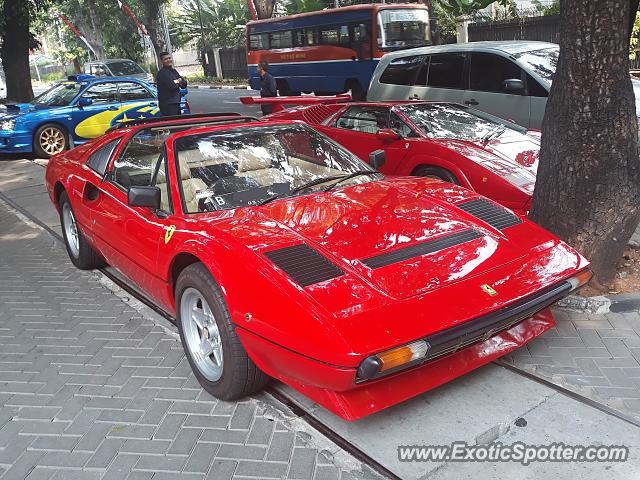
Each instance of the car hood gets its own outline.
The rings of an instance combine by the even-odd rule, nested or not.
[[[413,186],[391,180],[373,182],[342,188],[331,193],[321,193],[282,201],[260,208],[261,214],[296,233],[305,243],[321,252],[342,269],[354,271],[386,295],[396,298],[404,298],[421,294],[482,273],[526,256],[527,252],[512,242],[500,231],[429,193],[431,181],[425,180]],[[431,253],[416,256],[403,260],[398,257],[413,250],[450,244]]]
[[[533,138],[517,132],[505,132],[500,138],[491,140],[486,143],[480,140],[473,141],[452,139],[439,139],[433,141],[462,155],[496,174],[515,185],[533,191],[538,167],[540,144]]]
[[[37,111],[47,109],[51,107],[34,105],[29,103],[16,103],[14,104],[10,104],[0,105],[0,119],[7,119],[14,118],[19,116]]]

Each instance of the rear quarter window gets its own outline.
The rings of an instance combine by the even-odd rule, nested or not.
[[[424,85],[426,76],[426,69],[425,64],[426,56],[422,55],[416,56],[409,56],[397,58],[390,62],[390,63],[380,77],[380,82],[387,84],[404,85],[411,86],[417,84]]]
[[[88,167],[97,172],[99,175],[104,176],[107,167],[109,163],[109,161],[121,139],[122,138],[117,138],[104,145],[94,152],[88,159],[86,163]]]

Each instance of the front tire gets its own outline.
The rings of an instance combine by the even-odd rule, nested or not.
[[[233,400],[241,398],[259,390],[267,384],[269,377],[259,369],[248,356],[238,337],[220,288],[207,269],[199,262],[185,268],[181,273],[176,283],[177,320],[181,341],[188,360],[198,381],[207,392],[222,400]]]
[[[34,151],[39,158],[49,158],[69,148],[69,138],[67,133],[64,128],[56,124],[45,124],[38,128],[34,134],[33,145]]]
[[[460,184],[458,179],[454,174],[447,170],[439,167],[427,166],[419,166],[414,170],[413,175],[418,176],[430,178],[434,178],[442,180],[456,185]]]
[[[63,191],[59,199],[60,215],[60,221],[64,242],[69,256],[73,264],[78,268],[84,270],[89,270],[101,267],[104,263],[87,242],[79,228],[67,193]]]

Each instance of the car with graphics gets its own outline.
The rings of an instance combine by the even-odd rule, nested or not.
[[[366,161],[371,151],[382,149],[386,154],[386,162],[380,172],[391,175],[412,175],[436,178],[469,188],[525,216],[530,208],[537,172],[540,143],[540,133],[463,105],[441,102],[414,102],[375,102],[323,104],[294,107],[280,111],[264,118],[273,119],[295,119],[305,121]],[[256,104],[273,99],[253,99]],[[303,97],[308,103],[314,101],[309,97]],[[289,102],[285,98],[272,101]],[[325,103],[329,99],[318,99]]]
[[[505,119],[509,119],[525,127],[541,129],[548,95],[554,78],[559,57],[559,45],[547,42],[512,40],[462,43],[411,49],[387,54],[380,60],[371,79],[367,95],[367,101],[414,100],[446,101],[464,104]],[[632,78],[637,101],[640,82]],[[640,119],[640,109],[637,105],[636,112]]]
[[[515,349],[555,326],[549,306],[589,280],[589,264],[581,255],[548,232],[474,192],[436,179],[413,177],[387,178],[327,137],[298,121],[265,121],[237,116],[207,117],[203,115],[172,120],[143,120],[122,126],[100,138],[49,160],[45,181],[52,201],[60,213],[64,241],[72,263],[85,270],[109,263],[169,315],[174,316],[189,363],[204,389],[220,399],[237,399],[262,388],[270,377],[281,380],[346,420],[355,420],[430,390]],[[371,156],[374,167],[384,162],[384,154],[378,151]]]
[[[55,85],[29,103],[0,105],[0,153],[35,153],[38,157],[47,158],[73,146],[78,145],[103,134],[111,127],[130,120],[156,116],[160,114],[155,87],[137,79],[122,77],[115,78],[86,75],[77,75]],[[187,99],[182,98],[182,111],[188,113],[190,109]]]

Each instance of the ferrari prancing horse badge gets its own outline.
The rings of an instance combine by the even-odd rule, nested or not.
[[[163,227],[166,229],[164,237],[164,240],[165,244],[168,244],[172,237],[174,232],[175,232],[176,228],[174,225],[171,225],[167,227]]]
[[[488,284],[484,284],[479,287],[484,291],[484,292],[491,296],[493,296],[497,295],[498,292]]]

